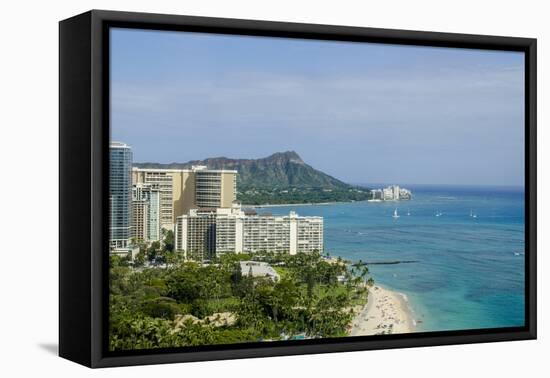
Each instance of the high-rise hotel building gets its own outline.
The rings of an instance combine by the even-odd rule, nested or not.
[[[132,237],[139,241],[157,241],[161,239],[160,224],[160,192],[157,184],[147,184],[139,183],[132,186]]]
[[[225,208],[197,210],[191,210],[188,214],[177,217],[175,236],[175,244],[176,250],[184,252],[186,258],[194,260],[207,260],[213,257],[229,253],[245,253],[268,252],[296,254],[323,250],[323,217],[300,216],[293,212],[283,216],[276,216],[269,214],[257,214],[253,212],[245,212],[241,210],[240,206],[236,205],[231,208]]]
[[[124,248],[128,246],[131,235],[132,177],[132,154],[131,147],[126,144],[118,142],[110,142],[110,183],[109,187],[110,215],[109,223],[110,225],[110,246],[113,248]]]
[[[197,208],[230,208],[236,200],[236,179],[237,171],[229,170],[209,170],[204,166],[195,166],[192,170],[195,176],[195,203]]]
[[[236,199],[236,180],[237,170],[211,170],[204,166],[194,166],[190,169],[162,169],[134,168],[132,174],[133,184],[153,184],[157,186],[160,194],[160,223],[162,228],[173,229],[178,216],[188,213],[191,209],[212,208],[230,208]]]
[[[148,228],[149,224],[148,220],[149,212],[149,205],[148,201],[144,199],[138,200],[132,200],[132,227],[131,238],[138,242],[143,242],[148,240],[149,231]]]
[[[323,250],[323,217],[302,217],[293,212],[283,216],[277,216],[244,211],[236,203],[236,182],[237,170],[210,170],[205,166],[194,166],[190,169],[164,169],[132,168],[133,196],[132,237],[146,241],[160,240],[160,227],[175,231],[175,250],[182,252],[187,259],[202,261],[228,253],[240,253],[271,252],[292,254]]]

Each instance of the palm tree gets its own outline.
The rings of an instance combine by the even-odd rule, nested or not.
[[[361,271],[360,276],[363,282],[364,282],[369,272],[369,270],[367,266],[363,265],[361,269]]]

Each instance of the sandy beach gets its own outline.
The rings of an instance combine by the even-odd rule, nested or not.
[[[350,332],[350,336],[362,336],[367,335],[409,333],[415,331],[415,321],[408,305],[406,296],[402,294],[384,288],[380,286],[373,286],[369,291],[368,303],[358,314],[353,320]]]

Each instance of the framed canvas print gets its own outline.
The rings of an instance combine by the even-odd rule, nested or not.
[[[471,35],[104,11],[92,11],[60,22],[60,356],[91,367],[161,363],[527,339],[536,338],[536,39]]]

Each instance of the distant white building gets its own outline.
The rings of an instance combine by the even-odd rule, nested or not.
[[[375,189],[371,190],[371,199],[374,200],[393,201],[404,200],[408,200],[412,199],[412,193],[409,189],[401,188],[397,185],[392,185],[382,189]]]
[[[404,200],[402,199],[408,200],[412,199],[412,193],[410,190],[403,188],[401,188],[399,192],[399,199]]]
[[[394,200],[398,200],[399,199],[394,196],[394,190],[393,186],[389,186],[389,187],[383,189],[383,200],[388,201]]]
[[[375,200],[378,201],[383,200],[383,190],[381,189],[373,189],[370,191],[371,195],[371,200]]]

